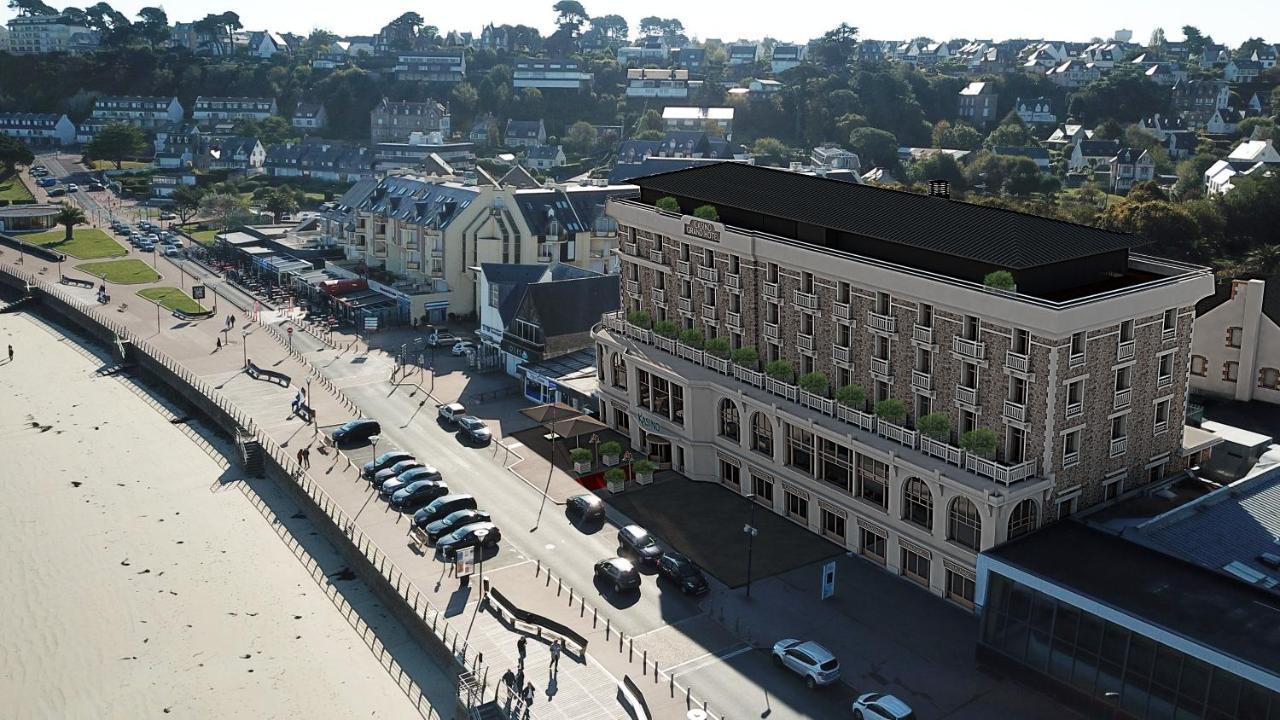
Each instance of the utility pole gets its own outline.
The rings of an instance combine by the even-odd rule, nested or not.
[[[746,598],[750,600],[751,594],[752,570],[752,558],[754,537],[758,534],[758,530],[754,525],[754,519],[756,504],[754,493],[747,496],[751,506],[749,520],[743,529],[748,538],[747,578],[746,587]]]

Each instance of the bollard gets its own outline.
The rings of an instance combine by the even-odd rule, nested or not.
[[[610,635],[611,625],[610,619],[606,617],[606,640],[608,640]]]
[[[541,561],[539,557],[536,564],[535,573],[535,577],[540,576],[541,572]]]
[[[598,617],[598,610],[595,608],[593,608],[593,629],[595,629],[597,625]]]
[[[580,599],[580,618],[584,617],[585,615],[585,602]]]
[[[669,681],[670,693],[671,697],[674,697],[674,673],[669,676]],[[655,663],[655,671],[656,669],[656,661]]]
[[[574,590],[571,586],[570,590],[569,601],[570,608],[572,604],[574,599]]]
[[[557,579],[557,596],[560,596],[562,589],[562,584],[563,586],[562,580]]]
[[[689,706],[691,702],[691,698],[690,689],[686,687],[686,707],[690,707]]]
[[[647,660],[647,649],[643,649],[643,655],[642,666],[643,670],[642,675],[647,673],[647,669],[648,665]]]
[[[619,652],[622,652],[625,638],[624,634],[620,630],[619,637]]]
[[[634,638],[629,639],[628,652],[628,662],[632,662],[634,653]]]

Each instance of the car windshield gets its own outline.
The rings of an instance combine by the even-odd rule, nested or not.
[[[466,417],[460,421],[467,429],[471,429],[473,430],[483,428],[484,426],[483,422],[476,418],[472,417]]]
[[[652,537],[648,535],[646,531],[637,531],[634,536],[634,542],[637,547],[646,547],[656,544]]]
[[[448,515],[444,518],[444,522],[450,525],[455,524],[469,518],[473,515],[473,511],[469,510],[459,510],[461,511],[456,511]]]
[[[342,425],[340,429],[349,431],[359,425],[359,421],[351,420],[353,421],[348,421]]]

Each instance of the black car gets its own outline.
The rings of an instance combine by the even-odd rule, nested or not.
[[[460,527],[439,538],[437,546],[443,556],[447,559],[453,559],[457,550],[478,545],[487,548],[496,547],[502,537],[498,527],[491,522],[477,522]]]
[[[457,529],[471,524],[492,521],[488,512],[472,509],[462,509],[449,514],[426,525],[423,531],[426,535],[429,542],[436,543],[442,537],[451,533]]]
[[[403,510],[416,509],[448,493],[448,487],[444,483],[433,480],[417,480],[392,493],[390,497],[390,505],[395,508]]]
[[[424,467],[423,463],[411,458],[406,460],[399,461],[390,467],[378,471],[371,479],[372,484],[379,487],[388,480],[404,473],[409,470]]]
[[[459,428],[459,435],[465,440],[476,444],[483,445],[488,444],[491,440],[491,432],[487,427],[484,422],[475,416],[468,415],[457,419],[456,422]]]
[[[404,460],[413,460],[413,455],[409,452],[397,449],[385,452],[368,462],[362,466],[362,475],[367,478],[371,478],[378,472]]]
[[[709,588],[707,581],[701,570],[687,557],[677,553],[665,553],[658,563],[658,572],[660,576],[678,584],[684,594],[699,595],[706,593]]]
[[[633,524],[620,529],[618,535],[618,541],[621,548],[635,555],[639,561],[652,564],[657,562],[662,557],[663,552],[651,535],[644,528]]]
[[[600,519],[605,516],[605,509],[603,501],[597,496],[593,494],[581,494],[569,498],[566,502],[566,508],[569,513],[580,515],[584,521]]]
[[[422,480],[441,481],[442,477],[438,470],[429,466],[411,469],[385,481],[378,488],[379,495],[389,496],[411,483]]]
[[[414,526],[421,528],[456,511],[477,508],[477,503],[473,495],[467,494],[453,494],[437,498],[429,505],[416,512],[414,516]]]
[[[353,445],[368,442],[372,436],[379,435],[381,431],[380,424],[375,420],[364,418],[359,418],[345,423],[334,430],[331,436],[335,445]]]
[[[594,575],[612,586],[616,592],[622,592],[626,590],[639,590],[641,581],[639,572],[631,561],[623,558],[611,558],[597,562],[594,567]]]

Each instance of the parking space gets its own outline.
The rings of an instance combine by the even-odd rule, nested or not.
[[[735,698],[734,710],[770,720],[810,720],[814,718],[849,718],[851,702],[859,693],[842,681],[826,687],[808,689],[802,677],[776,664],[767,649],[738,649],[696,661],[675,669],[677,680],[687,686],[697,688],[699,692],[713,696]],[[745,687],[755,687],[756,697],[744,697],[741,690]]]
[[[609,503],[673,548],[688,556],[708,573],[732,588],[745,585],[747,578],[747,537],[742,529],[750,520],[758,530],[752,551],[752,578],[759,580],[842,554],[842,549],[765,508],[756,508],[753,519],[750,501],[719,485],[675,478],[606,498]]]

